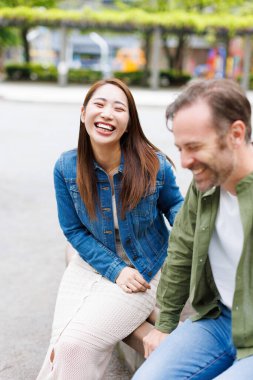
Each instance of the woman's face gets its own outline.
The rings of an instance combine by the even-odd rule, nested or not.
[[[91,142],[93,148],[100,145],[106,145],[111,147],[118,146],[122,135],[126,132],[129,119],[129,110],[127,97],[123,91],[118,87],[112,84],[105,84],[96,90],[89,101],[85,109],[82,107],[81,119],[84,124],[88,134],[89,134]]]

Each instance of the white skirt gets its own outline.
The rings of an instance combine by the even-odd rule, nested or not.
[[[150,281],[151,288],[145,292],[131,293],[126,293],[116,284],[106,279],[98,273],[78,255],[74,256],[64,273],[59,289],[55,311],[50,344],[47,355],[37,380],[97,380],[102,379],[115,344],[133,332],[149,315],[155,306],[157,285],[160,277],[160,272]]]

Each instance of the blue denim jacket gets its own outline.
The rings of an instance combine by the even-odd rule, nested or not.
[[[59,221],[66,238],[79,253],[81,257],[102,275],[114,282],[123,268],[128,265],[116,254],[115,237],[112,204],[112,191],[108,177],[105,171],[95,162],[95,167],[97,178],[98,195],[102,206],[97,208],[97,220],[91,220],[79,193],[76,181],[77,153],[76,149],[62,154],[56,163],[54,171],[54,178]],[[119,172],[113,177],[121,242],[126,253],[133,265],[149,282],[161,267],[167,254],[169,232],[166,226],[163,213],[172,226],[175,216],[182,203],[183,199],[176,183],[171,166],[164,155],[158,154],[160,166],[156,181],[156,188],[143,198],[134,209],[127,211],[124,219],[121,218],[120,199],[120,183],[125,160],[122,155]]]

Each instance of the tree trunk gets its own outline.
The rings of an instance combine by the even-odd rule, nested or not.
[[[25,62],[29,63],[30,62],[30,58],[29,43],[27,39],[28,29],[29,31],[29,29],[25,27],[21,29],[21,36],[23,44],[24,52],[24,58]]]
[[[148,84],[149,74],[149,69],[151,53],[151,40],[152,32],[148,30],[143,33],[143,47],[146,60],[146,62],[143,70],[144,74],[142,81],[142,85],[145,86],[149,85]]]
[[[174,58],[171,53],[170,49],[167,44],[167,40],[168,36],[167,32],[162,32],[161,36],[162,46],[166,60],[167,60],[167,67],[168,69],[173,68],[174,64]]]
[[[180,72],[184,71],[183,70],[183,66],[184,54],[187,47],[187,35],[183,34],[181,34],[177,35],[178,39],[178,43],[176,48],[174,52],[172,54],[170,46],[169,48],[167,42],[168,35],[165,31],[163,34],[162,32],[162,44],[164,53],[167,60],[168,69],[174,69]]]
[[[178,44],[176,49],[175,58],[174,69],[178,70],[181,74],[183,70],[183,62],[185,51],[187,47],[187,35],[180,33],[178,37]]]

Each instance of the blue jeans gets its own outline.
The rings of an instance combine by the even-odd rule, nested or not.
[[[169,335],[141,366],[134,376],[132,380],[184,380],[188,379],[195,380],[253,380],[253,356],[248,357],[240,360],[236,360],[236,349],[232,341],[231,326],[231,311],[223,306],[221,316],[216,319],[204,319],[194,322],[187,320]]]

